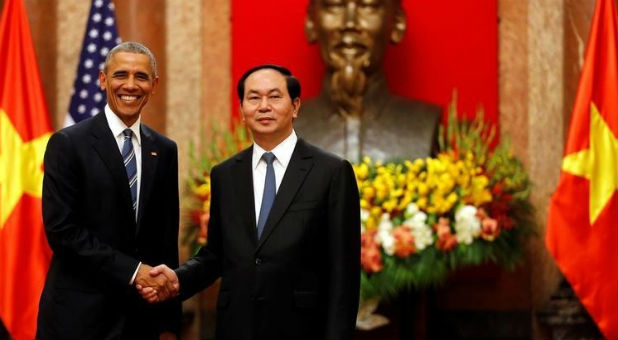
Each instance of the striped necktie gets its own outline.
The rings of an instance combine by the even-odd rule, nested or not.
[[[137,207],[137,165],[136,160],[135,153],[132,142],[132,130],[126,128],[123,132],[124,138],[124,142],[122,150],[122,155],[124,162],[128,179],[129,179],[129,186],[131,194],[133,211],[136,211]]]

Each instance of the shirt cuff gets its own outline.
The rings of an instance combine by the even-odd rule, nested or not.
[[[140,267],[142,263],[141,260],[138,264],[136,269],[129,282],[129,285],[133,285],[137,274]]]

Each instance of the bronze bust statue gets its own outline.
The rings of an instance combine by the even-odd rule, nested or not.
[[[402,40],[406,27],[406,19],[400,0],[310,0],[305,27],[309,42],[319,42],[321,54],[327,68],[321,93],[318,97],[305,101],[294,124],[294,128],[302,137],[315,144],[352,161],[357,161],[363,156],[369,156],[376,160],[402,159],[425,157],[431,154],[435,146],[437,128],[440,118],[441,109],[437,106],[396,96],[389,91],[381,67],[386,48],[389,43],[397,44]]]

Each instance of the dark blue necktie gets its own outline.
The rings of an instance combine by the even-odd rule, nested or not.
[[[128,179],[129,179],[129,186],[131,194],[133,211],[136,211],[137,205],[137,166],[135,154],[132,142],[132,130],[126,128],[123,132],[124,138],[124,142],[122,150],[122,155],[124,162]]]
[[[263,154],[262,159],[264,159],[267,164],[267,169],[265,179],[263,195],[261,205],[257,227],[257,231],[258,239],[261,237],[265,224],[274,201],[276,194],[276,183],[274,170],[273,166],[273,162],[275,158],[275,154],[268,152]]]

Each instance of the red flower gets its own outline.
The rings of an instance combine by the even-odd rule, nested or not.
[[[480,236],[484,239],[488,241],[493,241],[500,234],[500,230],[498,222],[496,219],[489,218],[485,218],[481,220],[481,234]]]
[[[415,241],[414,237],[411,232],[409,228],[405,227],[398,227],[393,230],[393,235],[395,242],[395,255],[401,258],[404,258],[416,252]]]
[[[366,232],[361,235],[361,265],[364,271],[368,273],[375,273],[380,272],[383,268],[382,259],[381,253],[379,249],[379,244],[375,240],[376,230]]]
[[[441,250],[447,252],[453,249],[457,245],[457,241],[456,237],[452,233],[450,227],[450,222],[448,218],[441,217],[437,223],[433,225],[434,230],[435,230],[438,237],[438,240],[435,247]]]

